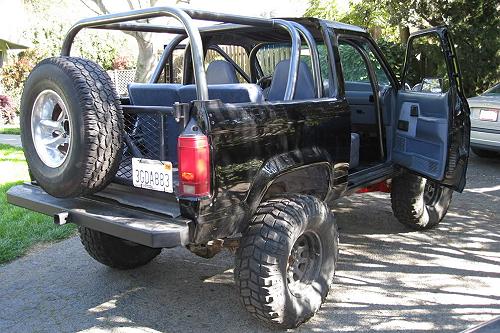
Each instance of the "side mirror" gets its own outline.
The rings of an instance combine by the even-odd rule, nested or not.
[[[441,78],[424,78],[422,82],[421,90],[419,91],[434,93],[443,93],[443,88],[444,80]]]

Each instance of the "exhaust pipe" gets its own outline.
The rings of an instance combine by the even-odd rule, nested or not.
[[[65,211],[55,214],[54,215],[54,223],[57,225],[63,225],[67,223],[68,222],[69,212]]]

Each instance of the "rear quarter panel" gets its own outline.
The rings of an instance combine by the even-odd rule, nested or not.
[[[180,199],[182,215],[194,219],[197,224],[195,242],[203,242],[211,239],[229,236],[241,231],[246,227],[251,216],[271,186],[279,180],[279,186],[273,186],[274,194],[290,191],[313,194],[329,202],[339,196],[346,189],[350,144],[350,114],[346,100],[325,99],[310,101],[298,101],[256,104],[224,104],[218,101],[197,102],[199,118],[203,124],[202,129],[208,135],[211,145],[212,181],[212,197],[195,203]]]

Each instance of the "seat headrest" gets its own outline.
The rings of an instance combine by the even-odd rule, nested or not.
[[[290,59],[286,59],[281,61],[276,65],[273,76],[267,99],[271,101],[276,101],[283,100],[288,80],[288,75],[290,68]],[[315,94],[314,82],[312,74],[309,68],[305,62],[300,61],[296,88],[293,100],[307,99],[314,98]]]
[[[228,84],[239,83],[234,66],[228,62],[224,60],[215,60],[208,65],[206,72],[207,84]]]

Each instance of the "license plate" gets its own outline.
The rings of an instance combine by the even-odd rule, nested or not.
[[[173,192],[172,169],[172,162],[164,161],[136,158],[132,158],[133,184],[136,187],[165,192]]]
[[[492,110],[482,109],[480,110],[480,114],[479,116],[480,120],[496,122],[498,118],[498,111],[496,110]]]

